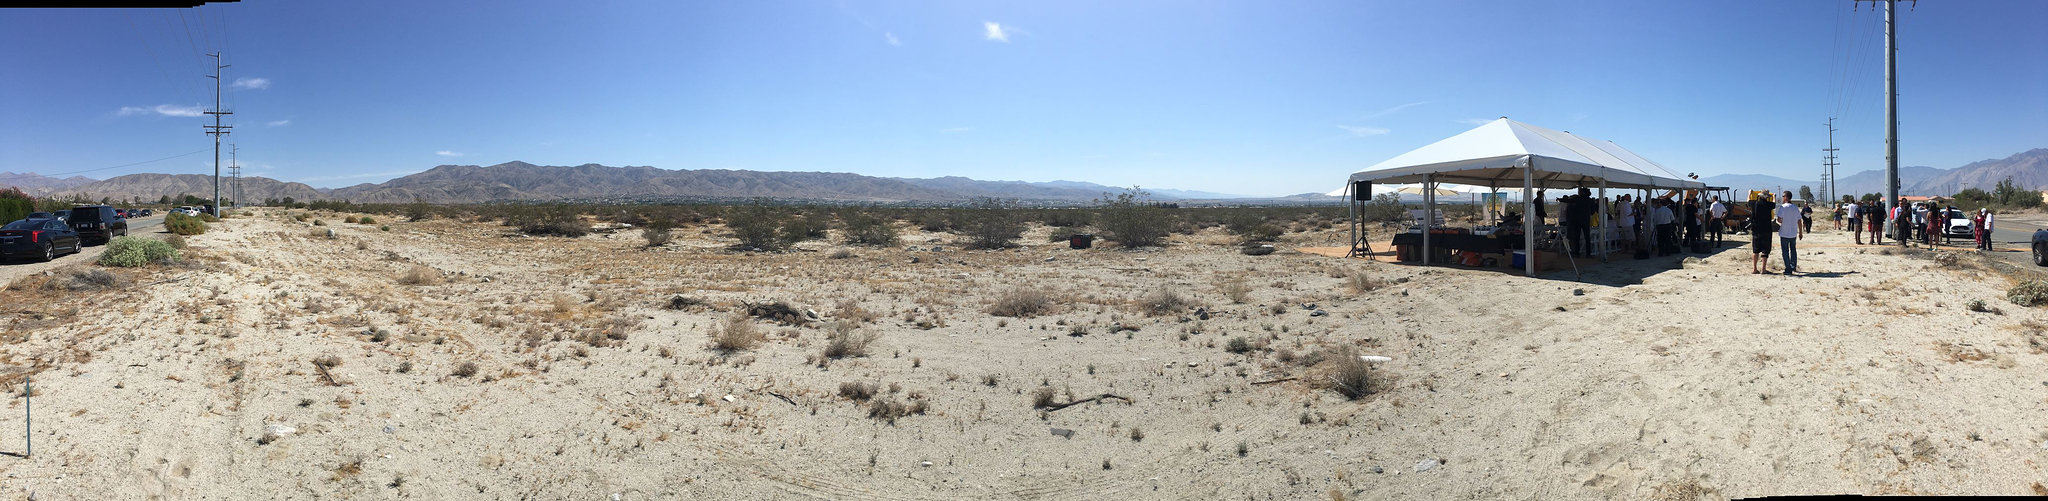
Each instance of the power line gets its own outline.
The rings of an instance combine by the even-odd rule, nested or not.
[[[203,113],[214,117],[214,125],[203,125],[202,127],[208,129],[206,133],[214,137],[214,190],[212,214],[218,218],[220,209],[220,157],[219,153],[221,137],[230,133],[231,125],[222,125],[221,121],[224,116],[233,114],[233,112],[220,109],[221,89],[221,80],[220,71],[228,66],[220,63],[221,54],[217,52],[208,55],[215,59],[215,73],[208,76],[216,81],[214,109]]]

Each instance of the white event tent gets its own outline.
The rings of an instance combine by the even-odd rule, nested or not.
[[[1655,163],[1609,141],[1592,140],[1566,132],[1534,126],[1503,117],[1467,131],[1408,152],[1351,174],[1345,188],[1347,199],[1361,182],[1397,184],[1422,183],[1426,194],[1438,183],[1453,183],[1485,187],[1490,190],[1520,186],[1524,215],[1534,215],[1535,188],[1599,187],[1603,213],[1607,211],[1606,188],[1653,190],[1705,189],[1705,184],[1683,178]],[[1536,217],[1524,217],[1524,248],[1531,256],[1524,260],[1525,273],[1534,276],[1536,267],[1535,249]],[[1434,218],[1433,212],[1424,218],[1422,245],[1426,264],[1429,253],[1429,224]],[[1434,196],[1424,195],[1425,210],[1434,211]],[[1606,225],[1602,226],[1598,242],[1606,242]],[[1355,214],[1353,242],[1357,240]]]

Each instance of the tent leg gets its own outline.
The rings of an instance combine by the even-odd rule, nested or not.
[[[1525,262],[1525,276],[1536,276],[1536,263],[1535,234],[1536,230],[1535,203],[1540,203],[1534,200],[1533,186],[1534,156],[1527,158],[1524,170],[1523,198],[1524,202],[1523,220],[1525,240],[1524,244]]]
[[[1423,213],[1422,262],[1426,265],[1430,264],[1429,260],[1433,257],[1431,253],[1431,236],[1433,220],[1433,204],[1434,174],[1427,177],[1423,185],[1423,197],[1425,208]]]
[[[1603,263],[1608,261],[1609,250],[1611,236],[1609,227],[1614,225],[1614,220],[1611,215],[1609,202],[1607,198],[1607,181],[1603,176],[1599,190],[1599,196],[1601,203],[1600,231],[1598,235],[1598,241],[1594,247]]]

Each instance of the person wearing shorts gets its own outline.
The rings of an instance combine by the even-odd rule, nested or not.
[[[1768,261],[1776,231],[1772,223],[1775,207],[1766,194],[1750,201],[1750,234],[1752,241],[1752,274],[1769,273]]]

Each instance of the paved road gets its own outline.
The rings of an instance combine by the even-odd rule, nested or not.
[[[106,245],[86,246],[78,253],[59,257],[49,262],[33,262],[17,260],[11,260],[0,265],[0,286],[9,283],[18,278],[68,265],[90,263],[96,260],[105,249]],[[138,235],[159,232],[164,216],[156,215],[147,218],[129,219],[129,235]]]
[[[2048,228],[2048,220],[2037,216],[2000,216],[1995,223],[1997,227],[1993,232],[1992,239],[1995,252],[1987,253],[1988,256],[2009,261],[2014,264],[2032,267],[2031,240],[2033,234],[2036,230]],[[1964,239],[1957,239],[1954,248],[1961,250],[1971,250],[1971,241]]]

